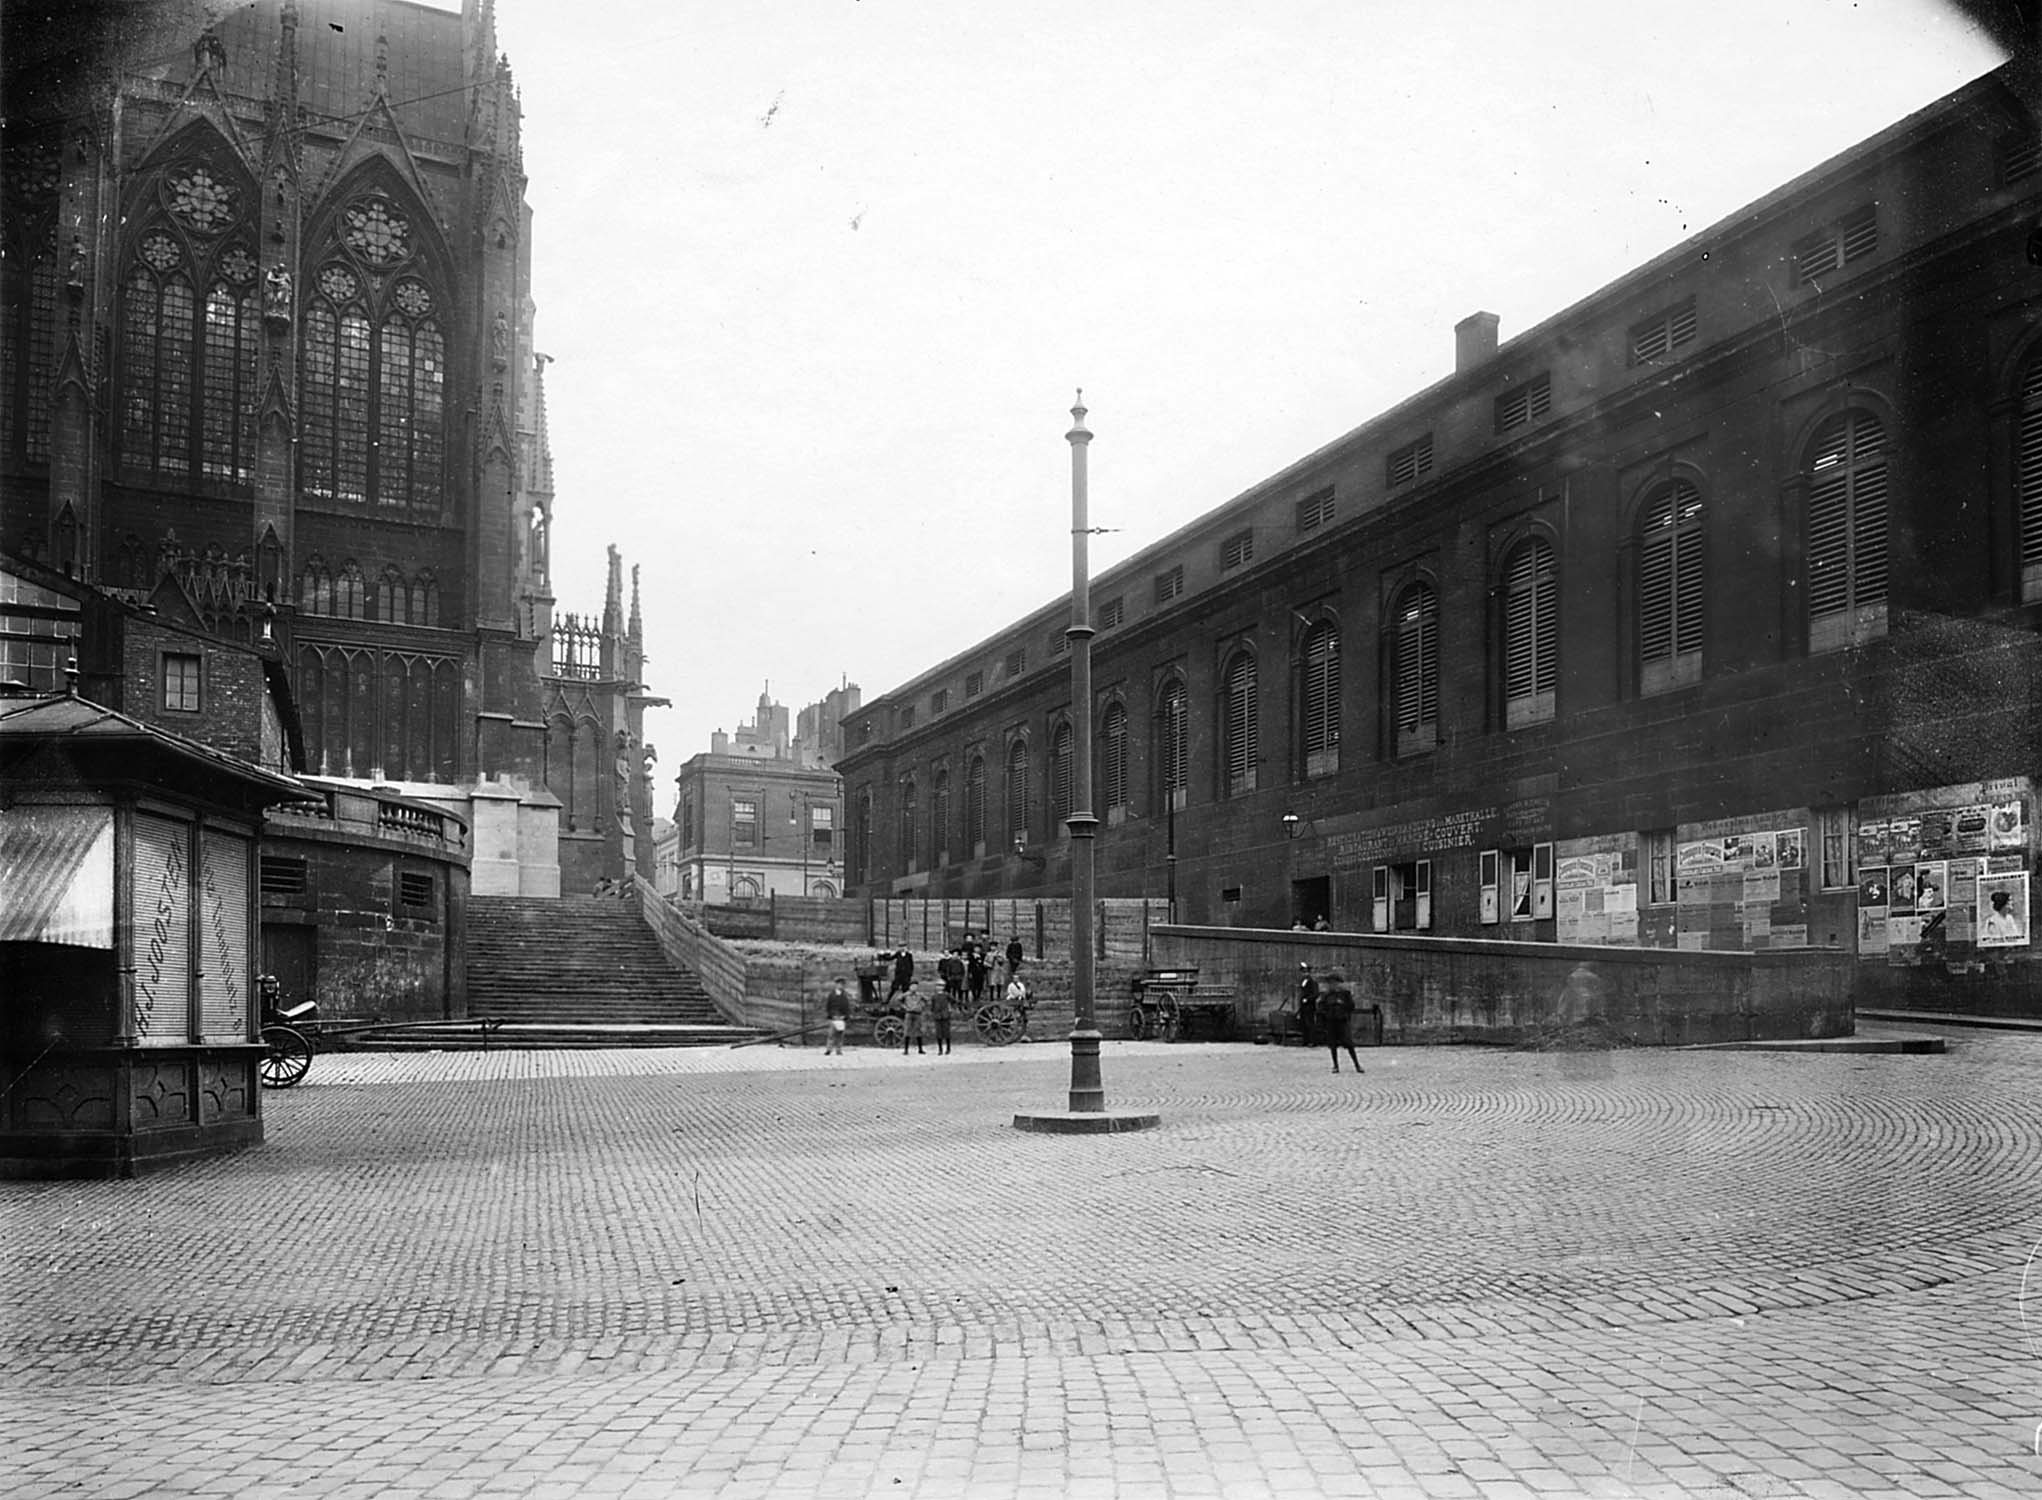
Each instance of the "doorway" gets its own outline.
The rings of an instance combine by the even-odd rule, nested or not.
[[[1330,925],[1331,907],[1329,875],[1292,880],[1292,921],[1307,928],[1316,928],[1323,919]]]

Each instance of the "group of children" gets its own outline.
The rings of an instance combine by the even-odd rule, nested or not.
[[[898,999],[904,1024],[903,1056],[911,1049],[924,1055],[924,1017],[932,1029],[939,1056],[952,1051],[952,1016],[967,998],[974,1008],[982,1004],[988,987],[1025,1015],[1029,1003],[1028,988],[1020,976],[1025,954],[1019,938],[1010,939],[1002,953],[991,946],[990,933],[982,936],[967,930],[962,941],[943,954],[936,965],[941,984],[926,1000],[915,986],[915,958],[910,948],[876,954],[871,971],[860,970],[861,998],[870,1006],[878,1004],[877,977],[891,971],[891,984],[884,1001],[889,1010]],[[852,1011],[845,980],[838,977],[826,1002],[826,1055],[840,1054]],[[995,967],[1003,969],[1004,979],[994,979]]]

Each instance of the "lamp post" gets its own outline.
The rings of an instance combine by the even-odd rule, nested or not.
[[[1095,838],[1097,820],[1092,811],[1092,694],[1090,644],[1093,631],[1089,616],[1087,454],[1092,435],[1085,425],[1086,410],[1079,390],[1067,438],[1072,450],[1072,555],[1073,577],[1070,626],[1071,696],[1074,723],[1072,809],[1066,821],[1071,836],[1074,1027],[1070,1039],[1072,1055],[1069,1107],[1072,1113],[1099,1113],[1106,1109],[1100,1065],[1101,1035],[1097,1028],[1094,1000],[1095,961],[1094,946]]]

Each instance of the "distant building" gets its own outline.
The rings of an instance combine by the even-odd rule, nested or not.
[[[1461,323],[1455,371],[1093,580],[1092,703],[1071,703],[1066,600],[1051,603],[865,705],[844,759],[852,891],[977,897],[1068,889],[1075,714],[1091,716],[1098,893],[1172,895],[1186,922],[1280,927],[1325,917],[1336,929],[1681,948],[1847,947],[1860,958],[1860,998],[2003,991],[2009,1003],[2042,1004],[2031,952],[2042,702],[2042,142],[2013,64],[1933,104],[1499,346],[1493,313]]]
[[[710,752],[690,758],[678,774],[678,794],[670,839],[654,856],[663,881],[671,869],[675,899],[720,904],[786,895],[836,896],[842,893],[841,786],[830,760],[812,741],[788,736],[788,712],[762,691],[753,721],[730,734],[715,731]],[[855,708],[857,688],[849,685],[797,716],[805,734],[820,732],[811,726],[834,724],[846,695]]]

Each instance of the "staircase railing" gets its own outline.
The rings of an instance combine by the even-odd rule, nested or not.
[[[642,876],[634,876],[640,913],[671,963],[695,972],[723,1020],[736,1025],[750,1025],[747,1000],[749,983],[748,966],[744,955],[668,904]]]

